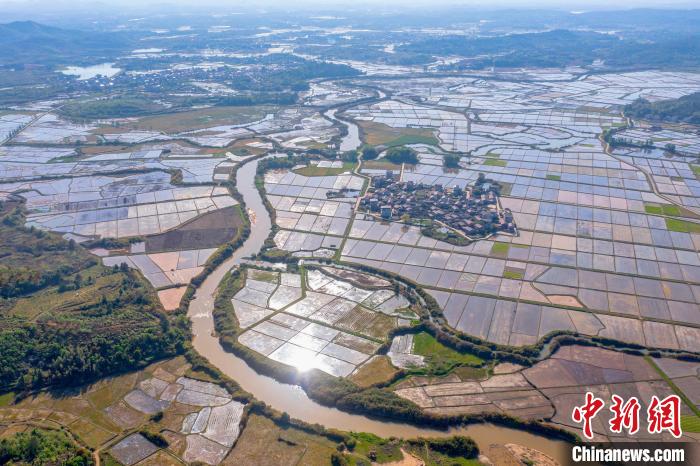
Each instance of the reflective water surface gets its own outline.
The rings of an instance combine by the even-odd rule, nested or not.
[[[340,120],[335,116],[338,109],[334,109],[324,112],[325,116],[348,127],[348,134],[342,138],[339,149],[342,151],[348,151],[357,149],[361,146],[361,141],[359,135],[359,127],[354,123],[344,120]]]
[[[105,63],[86,67],[76,66],[69,66],[62,70],[61,73],[66,75],[77,76],[79,80],[87,80],[98,76],[111,77],[115,75],[121,71],[121,69],[114,67],[114,63]]]
[[[459,434],[468,435],[476,441],[482,450],[486,450],[489,444],[515,443],[537,449],[563,463],[568,459],[567,444],[517,430],[488,424],[473,425],[444,431],[387,421],[378,420],[359,415],[350,414],[337,409],[323,406],[311,400],[299,386],[284,384],[256,372],[241,359],[223,349],[214,333],[212,313],[216,288],[226,273],[243,258],[259,251],[270,231],[271,221],[254,183],[257,161],[251,161],[241,167],[236,175],[237,188],[244,198],[247,208],[255,214],[251,216],[251,234],[243,246],[221,265],[202,283],[190,305],[188,314],[192,322],[193,342],[194,348],[225,374],[239,383],[241,387],[272,407],[303,421],[341,430],[370,432],[383,437],[445,436]]]

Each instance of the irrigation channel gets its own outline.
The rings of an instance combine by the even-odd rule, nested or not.
[[[188,309],[188,315],[192,322],[193,344],[196,351],[229,377],[236,381],[242,388],[277,410],[286,412],[292,417],[310,423],[317,423],[327,427],[346,431],[367,432],[384,437],[443,437],[453,435],[465,435],[474,439],[483,451],[487,451],[489,445],[513,443],[536,449],[564,464],[568,461],[568,448],[565,442],[546,438],[515,429],[489,424],[477,424],[453,428],[447,431],[425,428],[407,424],[373,419],[324,406],[310,399],[300,386],[281,383],[272,378],[259,374],[237,356],[224,350],[214,332],[213,312],[216,289],[228,271],[243,259],[257,253],[261,248],[271,229],[271,220],[254,182],[258,161],[253,160],[243,164],[236,172],[237,188],[243,198],[248,209],[253,211],[250,236],[239,249],[208,276],[198,289]]]

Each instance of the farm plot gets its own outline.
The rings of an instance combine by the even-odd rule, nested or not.
[[[0,423],[19,427],[32,423],[59,425],[77,436],[91,448],[102,450],[102,463],[115,459],[124,465],[141,464],[172,464],[184,461],[216,465],[226,456],[240,434],[240,423],[245,405],[233,400],[229,391],[213,383],[193,378],[202,374],[192,373],[190,366],[183,357],[157,362],[143,370],[105,379],[76,390],[43,392],[7,405],[0,406]],[[161,434],[170,444],[164,448],[159,447],[138,432],[142,428]],[[151,415],[161,413],[159,421],[154,421]],[[198,420],[195,428],[193,418]]]
[[[625,398],[636,396],[642,403],[641,413],[645,411],[652,394],[662,398],[673,393],[673,389],[651,363],[641,357],[593,347],[567,346],[558,350],[554,355],[530,368],[524,368],[511,364],[502,364],[495,367],[493,375],[483,379],[462,379],[455,373],[440,378],[412,377],[400,383],[394,391],[400,396],[416,403],[425,411],[439,415],[472,414],[487,412],[505,413],[523,418],[548,420],[580,434],[580,426],[572,422],[570,414],[574,406],[579,405],[586,391],[591,391],[610,405],[613,392]],[[687,394],[695,394],[700,383],[698,376],[699,364],[669,359],[658,359],[653,362],[661,368],[675,383],[687,381],[687,387],[680,389]],[[601,441],[625,435],[610,433],[608,421],[611,414],[607,409],[594,419],[595,441]],[[635,437],[647,438],[652,435],[640,431]],[[690,407],[684,406],[683,413],[692,414]],[[684,437],[690,441],[697,441],[690,437]]]
[[[700,137],[696,134],[671,129],[643,128],[636,128],[625,129],[615,135],[639,145],[644,145],[650,140],[656,145],[663,147],[668,144],[672,144],[676,150],[684,154],[692,155],[696,155],[700,154]]]
[[[121,176],[96,176],[65,178],[60,180],[25,182],[0,184],[0,191],[7,193],[18,192],[27,200],[28,224],[44,229],[90,237],[126,237],[161,233],[177,227],[204,213],[226,208],[237,204],[225,188],[206,186],[176,187],[171,184],[169,174],[162,172]]]
[[[406,368],[419,367],[425,364],[423,356],[417,355],[413,353],[413,334],[407,334],[394,337],[389,351],[387,355],[390,359],[392,364],[397,367],[405,369]]]
[[[446,137],[448,133],[454,135],[455,128],[462,128],[466,133],[469,123],[467,118],[459,113],[436,109],[394,100],[389,100],[374,104],[355,107],[346,111],[347,116],[358,121],[369,144],[398,144],[423,143],[434,144],[436,140],[427,128],[435,128],[439,132],[440,138],[451,149],[453,145],[454,138]],[[392,132],[391,128],[409,128],[406,132]],[[463,150],[463,147],[457,148],[453,150]]]
[[[17,145],[0,149],[0,200],[15,195],[26,199],[27,226],[63,233],[68,238],[80,242],[92,239],[147,237],[145,242],[131,244],[130,256],[122,255],[109,257],[109,251],[98,249],[94,250],[109,266],[123,263],[141,270],[156,288],[186,284],[201,271],[204,264],[216,248],[234,238],[242,226],[240,210],[227,188],[210,184],[217,179],[226,180],[236,163],[211,151],[174,143],[164,143],[130,148],[95,146],[41,148]],[[167,310],[175,310],[184,291],[183,287],[160,291],[159,296]],[[47,122],[57,125],[62,121],[48,118],[36,121],[29,128],[40,129]]]
[[[239,141],[252,138],[257,134],[268,134],[273,138],[290,147],[297,147],[296,143],[301,143],[302,148],[309,141],[324,143],[337,134],[337,130],[314,109],[303,107],[280,108],[272,106],[254,106],[250,107],[216,107],[134,119],[125,119],[115,120],[116,125],[86,128],[88,135],[93,139],[113,143],[141,143],[173,140],[177,139],[212,148],[228,148],[234,146]]]
[[[287,148],[305,149],[312,148],[324,148],[330,142],[332,138],[339,135],[338,129],[328,120],[316,112],[315,114],[302,118],[296,126],[291,130],[287,130],[277,133],[270,133],[270,137],[280,143],[281,146]]]
[[[322,106],[326,107],[335,106],[339,104],[349,102],[370,96],[371,92],[361,88],[351,87],[347,87],[337,83],[331,82],[322,82],[318,83],[310,83],[309,90],[301,93],[301,95],[304,100],[304,105],[313,106]]]
[[[150,456],[158,450],[156,446],[139,433],[135,433],[122,440],[110,449],[110,453],[118,460],[126,466],[130,466],[139,462]]]
[[[185,140],[201,146],[218,147],[226,147],[232,144],[237,140],[251,137],[254,133],[247,127],[256,127],[265,121],[274,119],[278,107],[266,106],[254,106],[250,107],[217,107],[132,119],[119,120],[117,126],[95,128],[92,133],[106,142],[138,143],[176,139]]]
[[[107,266],[113,266],[125,263],[130,267],[141,271],[149,282],[156,288],[168,287],[172,285],[184,285],[189,284],[190,280],[201,272],[206,262],[216,250],[214,247],[209,249],[189,250],[147,254],[118,255],[103,257],[103,263]]]
[[[518,198],[514,188],[510,195],[501,199],[503,206],[511,209],[519,227],[518,236],[503,235],[464,246],[455,246],[423,236],[418,227],[377,222],[358,215],[353,222],[340,259],[368,265],[399,274],[427,288],[445,304],[450,303],[445,313],[450,325],[482,338],[513,345],[530,344],[554,330],[576,330],[584,334],[604,336],[651,346],[698,351],[698,346],[688,339],[700,320],[697,288],[700,283],[700,235],[691,231],[671,231],[668,220],[644,211],[644,202],[636,200],[637,211],[631,211],[633,200],[596,206],[583,204],[584,197],[547,201]],[[404,172],[404,177],[413,177],[416,183],[439,184],[453,182],[425,175],[431,170],[443,170],[439,166],[420,163],[412,172]],[[590,314],[573,312],[571,308],[594,312]],[[635,189],[649,189],[644,181]],[[592,202],[603,196],[587,195]],[[512,328],[513,338],[503,331]]]
[[[240,421],[243,414],[244,405],[233,400],[226,390],[214,384],[180,376],[175,380],[167,373],[154,373],[154,377],[141,381],[135,389],[124,396],[124,401],[130,408],[144,414],[151,415],[160,412],[165,412],[172,407],[178,414],[177,419],[181,419],[181,427],[176,431],[184,437],[185,448],[181,458],[189,462],[199,461],[212,465],[220,463],[234,444],[240,433]],[[154,452],[154,446],[137,434],[128,437],[111,449],[111,453],[124,463],[122,457],[132,464]],[[116,406],[108,407],[105,411],[116,417],[125,409],[121,403]],[[165,375],[171,382],[158,377]],[[132,461],[137,456],[141,458]]]
[[[293,466],[301,464],[327,464],[336,448],[336,444],[330,441],[326,437],[314,435],[291,427],[285,428],[280,428],[267,418],[257,415],[252,415],[247,419],[246,427],[232,451],[221,464],[228,466],[249,465],[253,464],[263,466]]]
[[[281,229],[274,238],[278,248],[289,252],[309,255],[332,256],[333,250],[338,248],[352,215],[353,205],[364,183],[363,178],[350,174],[341,174],[329,176],[306,176],[286,171],[270,171],[265,174],[265,188],[267,197],[275,210],[275,221]]]
[[[700,205],[700,182],[697,175],[700,165],[697,164],[697,158],[700,153],[700,137],[689,133],[677,133],[686,136],[685,140],[674,138],[668,142],[658,143],[659,148],[671,144],[674,148],[673,154],[664,149],[646,149],[616,148],[613,153],[619,158],[647,173],[654,181],[659,192],[666,198],[658,200],[665,208],[656,210],[653,205],[645,204],[645,210],[649,213],[660,213],[676,217],[685,216],[689,213],[673,205],[668,205],[669,199],[680,205],[693,209],[696,214]],[[645,134],[641,135],[648,138],[656,135],[656,133]]]
[[[95,141],[95,137],[91,133],[97,127],[93,125],[80,125],[71,123],[52,114],[45,114],[18,134],[14,140],[20,143],[37,143],[56,144],[82,142]]]
[[[426,411],[438,415],[473,414],[491,412],[504,412],[524,418],[537,419],[548,418],[554,414],[554,409],[549,400],[531,386],[520,372],[496,374],[484,380],[462,380],[455,374],[440,378],[414,377],[400,383],[396,393],[400,396],[414,402]]]
[[[377,341],[385,339],[388,331],[399,325],[408,325],[410,316],[400,309],[407,306],[408,302],[386,287],[372,290],[360,288],[315,269],[309,270],[306,275],[307,279],[302,292],[302,280],[300,275],[248,269],[245,285],[232,299],[233,308],[240,326],[247,329],[238,337],[241,344],[278,362],[293,366],[302,371],[316,368],[335,376],[348,376],[380,347]]]
[[[77,153],[73,148],[62,148],[54,147],[48,148],[28,146],[21,146],[4,146],[0,147],[0,167],[7,167],[10,163],[31,164],[44,164],[51,161],[62,160],[68,160],[79,157]],[[3,176],[3,179],[10,177]]]
[[[144,247],[147,252],[155,252],[217,247],[230,241],[235,238],[243,223],[240,207],[232,206],[205,213],[182,225],[161,234],[151,235],[146,238]]]
[[[0,178],[1,182],[24,181],[49,177],[84,177],[101,174],[109,175],[115,172],[179,171],[184,183],[210,183],[214,181],[226,181],[228,174],[237,162],[234,156],[230,158],[215,157],[210,154],[197,154],[198,149],[190,149],[188,154],[181,153],[182,147],[176,144],[163,143],[156,145],[144,145],[142,149],[127,151],[126,147],[122,149],[108,149],[98,146],[87,146],[76,149],[69,146],[57,147],[12,146],[0,148]]]
[[[3,141],[9,137],[13,133],[17,131],[32,121],[32,115],[22,114],[7,113],[5,114],[0,114],[0,141]]]
[[[640,412],[646,412],[651,395],[656,395],[661,399],[675,392],[673,387],[668,384],[654,365],[663,366],[674,376],[673,380],[682,380],[683,376],[694,374],[695,381],[686,390],[690,392],[698,386],[697,375],[698,364],[666,359],[656,360],[653,365],[642,357],[622,354],[617,352],[595,348],[574,347],[564,347],[549,359],[523,371],[524,376],[554,404],[557,413],[551,420],[570,428],[576,428],[567,414],[573,409],[576,397],[580,398],[585,391],[590,391],[610,403],[611,394],[618,394],[626,399],[635,395],[642,405]],[[603,415],[594,421],[594,431],[599,435],[610,438],[620,435],[609,432],[608,420],[612,413],[606,411]],[[685,404],[682,409],[682,414],[692,414],[691,408]],[[653,435],[641,431],[635,437],[650,437]]]

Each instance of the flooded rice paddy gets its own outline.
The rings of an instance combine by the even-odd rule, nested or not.
[[[261,248],[271,228],[271,222],[254,183],[257,161],[252,161],[242,166],[237,172],[237,188],[242,195],[248,208],[255,212],[251,235],[241,248],[234,252],[233,256],[212,272],[198,289],[188,311],[192,323],[193,343],[196,350],[224,373],[238,382],[242,388],[276,409],[289,413],[292,417],[311,423],[318,423],[326,427],[346,430],[370,432],[385,437],[396,436],[400,437],[439,436],[462,434],[472,436],[481,446],[493,443],[519,443],[539,450],[562,462],[569,454],[565,443],[520,431],[487,424],[470,426],[444,431],[422,428],[400,423],[380,421],[323,406],[311,400],[300,387],[281,383],[271,378],[258,374],[241,359],[223,349],[215,335],[212,313],[216,288],[226,273],[242,259],[255,253]]]

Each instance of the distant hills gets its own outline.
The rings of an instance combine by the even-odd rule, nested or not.
[[[132,39],[128,33],[110,33],[88,32],[64,29],[49,26],[30,21],[18,21],[0,25],[0,64],[6,65],[23,64],[42,64],[47,65],[70,62],[78,64],[84,61],[94,63],[95,59],[103,59],[107,60],[130,46]]]
[[[700,9],[685,12],[637,10],[629,14],[622,12],[602,12],[562,17],[560,13],[543,13],[545,18],[552,16],[553,26],[525,27],[528,22],[541,23],[531,11],[520,20],[522,32],[511,34],[505,25],[497,27],[486,21],[484,28],[493,30],[483,35],[466,35],[447,28],[445,35],[418,34],[400,42],[390,55],[381,49],[357,42],[351,46],[342,42],[312,46],[300,40],[300,50],[327,59],[344,58],[415,65],[432,63],[436,57],[461,56],[469,58],[453,65],[444,65],[444,71],[458,71],[462,69],[539,67],[589,66],[593,63],[603,63],[606,69],[619,71],[654,68],[675,70],[700,68],[700,28],[694,19],[700,19]],[[18,21],[0,25],[0,65],[39,64],[45,65],[70,64],[91,64],[107,61],[138,46],[139,39],[150,32],[147,27],[115,32],[82,31],[49,26],[31,21]],[[174,44],[182,49],[210,47],[210,40],[224,48],[231,45],[257,48],[263,45],[256,40],[242,40],[237,36],[222,35],[215,38],[201,33],[196,39],[184,39]],[[515,20],[514,13],[504,12],[505,17]],[[402,36],[387,31],[387,38]],[[621,24],[621,31],[616,31],[615,24]],[[502,24],[503,18],[493,23]]]
[[[511,68],[524,67],[561,67],[571,65],[589,65],[595,60],[602,60],[607,66],[619,69],[634,69],[656,67],[669,67],[675,69],[700,66],[700,35],[696,33],[683,34],[659,35],[656,40],[648,40],[624,39],[612,34],[564,29],[557,29],[552,31],[479,37],[469,37],[461,35],[442,36],[425,39],[397,47],[397,51],[402,51],[427,55],[458,55],[484,58],[471,60],[470,66],[476,69],[492,66]]]
[[[48,39],[52,40],[62,38],[74,38],[79,32],[66,30],[37,23],[33,21],[17,21],[0,25],[0,31],[3,41],[19,43],[30,38],[36,40]]]

